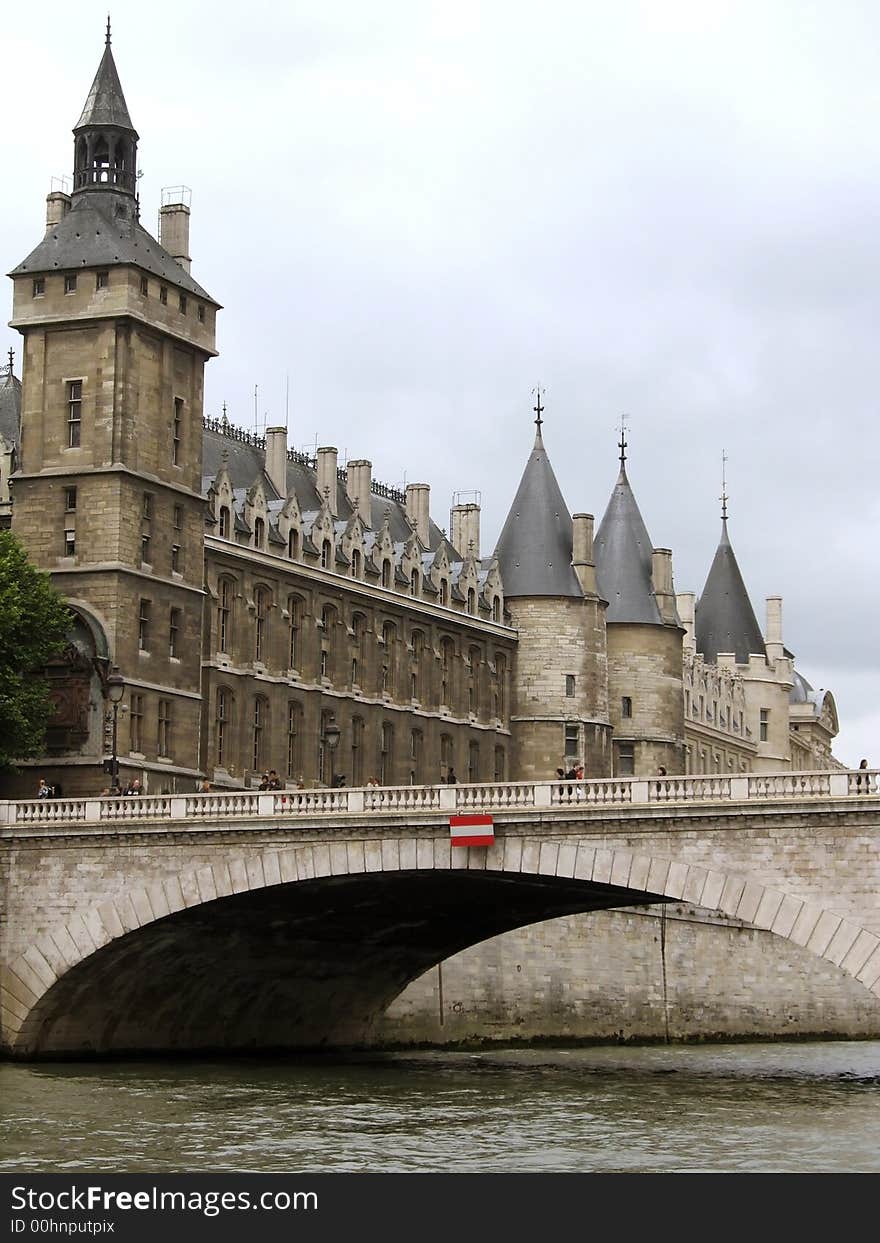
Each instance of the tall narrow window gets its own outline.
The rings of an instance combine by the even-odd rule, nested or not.
[[[64,278],[64,290],[65,294],[70,294],[76,291],[77,287],[77,274],[67,274]]]
[[[181,505],[173,505],[173,541],[171,549],[171,569],[173,573],[180,573],[182,569],[183,509]]]
[[[67,557],[71,557],[75,555],[75,528],[71,527],[66,527],[64,531],[63,550],[63,555]]]
[[[143,754],[144,695],[140,693],[132,693],[130,700],[130,751],[139,754]]]
[[[381,688],[382,692],[390,695],[394,693],[395,653],[395,627],[391,622],[383,623],[382,634],[383,644]]]
[[[225,767],[227,749],[227,738],[230,716],[230,704],[231,696],[229,690],[220,687],[217,692],[216,707],[216,763],[218,767]]]
[[[623,696],[621,703],[621,717],[627,719],[632,717],[632,698],[628,696]]]
[[[302,727],[302,709],[300,703],[291,700],[288,704],[287,729],[287,777],[296,779],[301,773],[302,764],[301,749]]]
[[[768,741],[769,729],[769,710],[765,708],[760,709],[759,730],[759,740],[763,742]]]
[[[578,757],[580,749],[580,727],[578,723],[574,722],[567,722],[564,727],[564,754],[566,759],[573,759]]]
[[[411,596],[416,597],[419,595],[419,573],[418,569],[413,569],[410,576],[410,592]]]
[[[468,699],[469,713],[478,714],[480,710],[480,672],[482,660],[480,648],[471,647],[469,651],[468,664],[469,670]]]
[[[351,724],[351,785],[360,787],[363,783],[363,748],[364,720],[359,717],[353,717]]]
[[[447,606],[449,597],[448,582],[444,577],[440,583],[440,592],[439,603],[443,606]]]
[[[223,578],[218,585],[217,632],[217,650],[222,653],[228,653],[230,649],[233,599],[233,584],[230,579]]]
[[[173,720],[172,716],[173,706],[172,701],[161,698],[158,702],[158,755],[165,757],[170,757],[172,753],[172,728]]]
[[[321,550],[321,558],[320,563],[322,569],[328,569],[332,568],[332,542],[326,539],[322,541]]]
[[[324,606],[321,615],[322,630],[321,641],[320,666],[322,678],[333,679],[335,672],[335,646],[336,612],[331,606]]]
[[[634,744],[620,743],[618,749],[618,770],[617,775],[622,776],[630,776],[634,775]]]
[[[412,699],[418,701],[422,700],[423,690],[422,685],[425,643],[424,636],[419,630],[411,635],[412,657],[410,687],[410,695]]]
[[[468,779],[471,783],[480,781],[480,748],[478,742],[470,742],[468,749]]]
[[[265,548],[265,522],[263,518],[257,517],[254,522],[254,547],[261,550]]]
[[[138,646],[141,651],[149,651],[149,639],[151,604],[149,599],[142,598],[139,604],[138,627]]]
[[[270,598],[268,590],[261,586],[255,592],[255,620],[254,661],[263,662],[266,657],[268,649],[267,638],[268,618],[270,606]]]
[[[297,669],[299,656],[299,636],[301,613],[301,601],[296,597],[288,597],[287,605],[288,615],[288,669]]]
[[[388,784],[393,776],[393,751],[394,733],[393,726],[387,722],[383,722],[381,729],[380,740],[379,767],[379,780],[382,785]]]
[[[410,784],[423,784],[424,779],[423,770],[423,734],[421,730],[411,730],[410,749],[411,766],[410,771]]]
[[[503,782],[506,778],[505,770],[506,768],[506,756],[504,747],[497,746],[494,752],[494,782]]]
[[[451,708],[454,648],[453,641],[447,637],[441,640],[440,650],[441,654],[441,705]]]
[[[507,660],[503,654],[496,654],[495,661],[495,717],[502,718],[506,715],[507,692]]]
[[[160,304],[167,305],[168,295],[168,291],[166,286],[160,286],[159,296]]]
[[[575,697],[575,692],[576,680],[575,675],[567,674],[565,677],[565,693],[566,697]]]
[[[267,723],[268,711],[267,701],[261,697],[255,697],[253,707],[252,730],[252,769],[258,772],[263,768],[264,742],[264,735]]]
[[[172,436],[172,451],[171,458],[172,464],[177,465],[181,464],[181,457],[183,422],[183,399],[175,396],[174,401]]]
[[[292,559],[298,558],[299,552],[299,532],[294,528],[290,528],[288,536],[288,556]]]
[[[187,308],[188,304],[186,295],[180,294],[179,297],[179,310],[182,315],[187,315]]]
[[[173,659],[179,658],[179,646],[181,619],[181,612],[180,608],[172,607],[169,614],[169,657]]]
[[[152,564],[151,546],[153,504],[152,494],[144,493],[142,499],[142,522],[141,545],[141,561],[148,565]]]
[[[353,549],[351,555],[351,576],[358,579],[361,577],[362,569],[362,555],[359,549]]]
[[[65,487],[65,511],[69,513],[77,510],[77,487]]]
[[[221,506],[219,514],[219,537],[225,539],[230,539],[231,522],[230,509],[226,506]]]
[[[440,754],[441,776],[445,779],[449,770],[453,765],[453,740],[451,735],[447,734],[441,734],[440,739]]]
[[[68,400],[67,441],[68,447],[79,447],[81,443],[82,409],[82,380],[68,381]]]
[[[381,584],[383,588],[390,588],[391,584],[391,561],[386,558],[382,561]]]
[[[96,290],[101,290],[107,288],[109,283],[109,273],[106,271],[98,271],[96,274]]]
[[[492,620],[496,623],[500,623],[502,619],[501,601],[499,596],[497,595],[493,596],[492,610]]]
[[[476,614],[476,593],[473,587],[468,589],[467,596],[467,612],[471,614]]]

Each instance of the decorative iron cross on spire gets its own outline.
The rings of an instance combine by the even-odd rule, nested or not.
[[[722,505],[722,520],[726,522],[728,516],[727,511],[728,496],[726,490],[726,463],[728,459],[725,451],[722,451],[722,494],[720,498]]]
[[[620,462],[622,468],[625,465],[627,444],[625,429],[626,423],[629,416],[623,413],[620,417],[620,438],[618,442],[618,446],[620,451]]]
[[[535,422],[538,434],[540,435],[543,420],[541,416],[545,408],[541,403],[541,396],[545,391],[538,385],[533,391],[537,396],[537,401],[536,406],[532,408],[536,414]]]

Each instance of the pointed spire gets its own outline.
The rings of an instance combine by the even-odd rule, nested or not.
[[[696,650],[701,653],[707,662],[716,663],[718,653],[735,653],[737,663],[747,663],[751,654],[766,654],[765,643],[743,580],[728,534],[725,498],[720,540],[702,593],[696,605],[695,618],[695,634]]]
[[[111,43],[111,24],[110,15],[108,12],[107,19],[105,45],[109,47]]]
[[[627,443],[625,433],[626,416],[622,415],[620,425],[619,454],[620,468],[619,475],[594,541],[594,553],[599,594],[609,602],[605,621],[658,624],[662,622],[654,594],[652,575],[653,545],[627,477],[625,466]]]
[[[535,411],[537,432],[534,446],[495,549],[506,597],[552,596],[579,597],[584,594],[572,567],[572,521],[544,447],[541,432],[543,406],[539,389]]]
[[[134,130],[125,100],[111,48],[109,19],[108,15],[104,52],[80,117],[74,129],[74,134],[86,127],[99,126],[113,126],[130,131]]]

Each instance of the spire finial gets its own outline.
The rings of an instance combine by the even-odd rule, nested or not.
[[[621,414],[620,419],[620,438],[618,442],[618,447],[620,451],[619,461],[623,469],[626,459],[626,451],[628,444],[626,437],[626,423],[629,416],[625,414]]]
[[[545,391],[539,385],[531,391],[537,396],[536,406],[532,408],[536,414],[535,422],[537,430],[537,434],[541,436],[541,429],[543,421],[541,416],[545,408],[541,403],[541,398]]]
[[[8,375],[12,378],[14,367],[14,351],[11,346],[8,351]]]
[[[111,42],[111,28],[110,15],[108,12],[107,19],[105,42],[106,46],[110,46]]]
[[[726,490],[726,464],[728,460],[726,452],[722,450],[722,494],[720,498],[722,505],[722,511],[721,516],[723,521],[726,522],[728,516],[727,511],[728,496]]]

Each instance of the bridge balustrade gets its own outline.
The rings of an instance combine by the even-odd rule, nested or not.
[[[629,807],[684,804],[730,804],[763,801],[880,797],[880,769],[773,774],[703,775],[540,782],[509,782],[431,786],[379,787],[274,791],[225,790],[202,794],[175,794],[9,801],[0,803],[0,825],[62,826],[77,824],[110,825],[135,821],[228,820],[357,815],[375,811],[403,816],[533,809],[561,809],[568,807]]]

